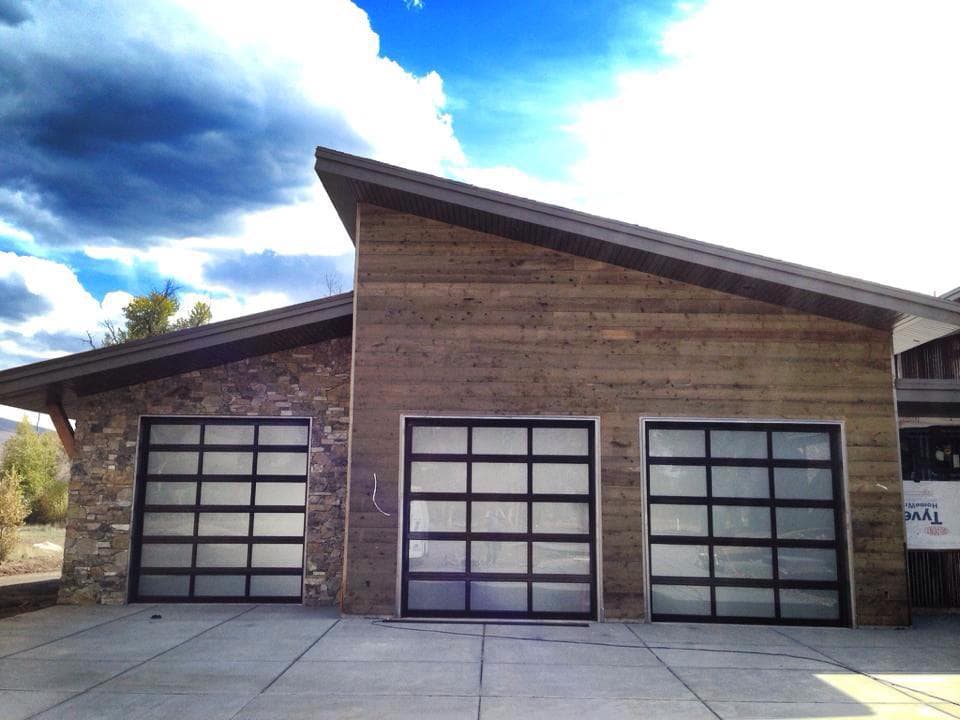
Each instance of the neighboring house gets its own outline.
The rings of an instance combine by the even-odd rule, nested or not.
[[[915,608],[960,608],[960,333],[955,332],[899,352],[896,356],[896,377],[904,490],[911,600]],[[930,323],[916,319],[902,324],[898,334],[906,340],[920,333]],[[944,295],[944,299],[960,303],[960,287]]]
[[[960,329],[960,307],[952,302],[813,270],[466,185],[319,148],[316,169],[358,250],[354,293],[0,372],[0,402],[53,413],[74,456],[61,602],[119,603],[139,600],[340,602],[345,612],[411,616],[585,619],[624,618],[800,624],[903,624],[909,622],[896,408],[891,367],[895,327],[915,317],[927,322],[922,340]],[[66,415],[77,420],[75,439],[63,422]]]

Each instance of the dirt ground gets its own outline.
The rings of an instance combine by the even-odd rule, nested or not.
[[[26,525],[20,529],[20,541],[8,559],[0,564],[0,576],[4,576],[57,571],[62,567],[65,527],[53,525]]]

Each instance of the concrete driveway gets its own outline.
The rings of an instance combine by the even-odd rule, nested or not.
[[[340,618],[328,611],[288,606],[138,605],[119,608],[55,607],[0,621],[0,718],[59,718],[215,720],[271,720],[311,718],[366,718],[467,719],[546,718],[550,720],[608,718],[960,718],[960,618],[920,619],[913,630],[871,630],[801,629],[734,626],[596,624],[580,627],[385,623],[357,617]]]

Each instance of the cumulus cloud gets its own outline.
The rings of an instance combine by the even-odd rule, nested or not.
[[[133,4],[107,0],[75,4],[38,0],[27,6],[12,0],[0,0],[0,242],[18,252],[1,270],[22,269],[24,287],[11,285],[0,333],[0,367],[51,357],[73,350],[66,334],[99,336],[103,319],[118,319],[131,293],[113,292],[98,300],[81,285],[66,259],[87,279],[125,284],[134,293],[149,291],[145,283],[168,277],[182,286],[185,308],[196,298],[211,302],[215,321],[325,294],[320,278],[281,281],[278,272],[293,265],[319,273],[331,268],[350,286],[352,245],[313,171],[313,147],[319,144],[441,174],[465,161],[453,131],[440,76],[433,72],[418,77],[384,56],[365,12],[347,0],[280,0],[267,4],[201,0],[145,0]],[[32,300],[34,295],[50,303],[48,308]]]
[[[953,92],[960,55],[955,31],[960,25],[960,5],[954,2],[924,2],[909,6],[873,1],[830,2],[746,0],[742,2],[706,2],[669,27],[661,43],[669,63],[655,68],[621,72],[612,96],[580,106],[570,131],[584,151],[569,173],[571,182],[584,191],[583,205],[592,211],[718,243],[924,292],[943,291],[958,284],[955,262],[960,241],[960,216],[956,212],[960,158],[960,95]]]
[[[122,310],[131,297],[128,293],[117,291],[109,293],[99,302],[80,283],[74,271],[64,264],[51,260],[0,251],[0,288],[5,288],[0,305],[6,312],[0,314],[0,369],[23,363],[55,357],[82,349],[88,332],[98,338],[102,330],[99,323],[108,320],[116,322],[122,318]],[[19,309],[10,313],[9,308]]]
[[[345,0],[314,3],[286,0],[265,4],[209,1],[178,4],[153,0],[131,4],[108,0],[79,4],[38,0],[31,21],[0,27],[0,132],[0,217],[42,242],[68,245],[116,243],[141,248],[160,238],[232,234],[243,226],[243,215],[301,203],[316,184],[310,154],[316,143],[439,171],[444,163],[462,158],[443,105],[442,83],[434,73],[419,78],[378,54],[379,46],[366,14]]]
[[[5,277],[0,277],[0,321],[22,321],[31,316],[49,311],[51,303],[43,297],[32,292],[27,288],[22,276],[12,274]]]

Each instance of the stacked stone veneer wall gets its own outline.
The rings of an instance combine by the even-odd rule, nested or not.
[[[349,419],[351,338],[339,338],[299,348],[273,353],[85,397],[69,410],[76,419],[77,452],[72,463],[62,585],[59,598],[62,603],[124,603],[126,599],[139,422],[141,415],[281,416],[313,417],[307,504],[305,599],[306,604],[333,604],[337,599],[341,584]]]

